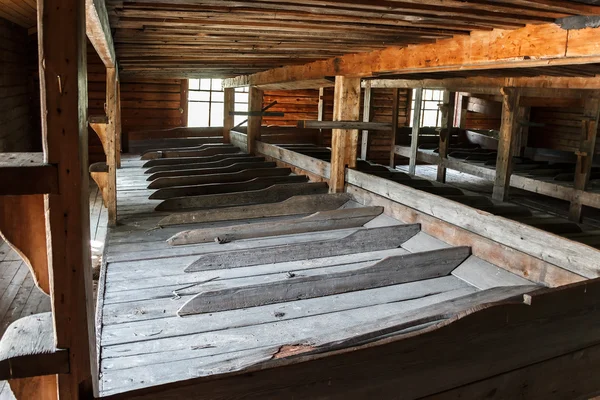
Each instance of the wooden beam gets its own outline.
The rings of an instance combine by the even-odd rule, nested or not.
[[[364,85],[363,115],[363,122],[371,122],[372,93],[370,81],[366,81]],[[363,160],[367,160],[368,149],[369,141],[369,129],[363,129],[361,139],[361,153],[360,158]]]
[[[324,121],[326,103],[325,100],[325,89],[326,88],[323,87],[319,88],[319,100],[318,105],[317,120],[320,121]],[[320,129],[317,138],[317,145],[319,146],[323,146],[324,144],[323,131],[324,130]]]
[[[398,130],[399,108],[400,98],[400,89],[393,89],[392,116],[391,144],[389,163],[390,168],[395,168],[395,146],[396,138]]]
[[[121,168],[121,154],[123,146],[122,143],[122,127],[121,104],[121,87],[120,78],[117,72],[115,103],[114,108],[115,106],[114,116],[115,132],[116,150],[115,148],[116,156],[116,168]]]
[[[358,130],[365,129],[390,131],[393,126],[389,123],[376,122],[346,121],[324,121],[302,120],[297,122],[297,127],[303,129],[331,129],[354,130]]]
[[[106,142],[108,174],[106,192],[108,215],[108,222],[109,226],[116,226],[117,222],[117,182],[116,178],[117,160],[117,124],[118,120],[117,99],[117,72],[116,68],[106,68],[106,75],[107,79],[106,84],[106,97],[108,124],[106,126]]]
[[[81,397],[92,397],[97,391],[96,347],[90,242],[88,151],[86,40],[85,33],[85,3],[79,0],[39,0],[37,4],[42,138],[46,162],[58,166],[58,194],[45,195],[45,208],[47,243],[55,342],[56,347],[69,351],[70,373],[58,375],[58,398],[63,399],[77,399]]]
[[[58,193],[58,174],[56,166],[44,163],[42,153],[0,153],[0,186],[0,196],[7,195],[21,195],[55,193]]]
[[[85,18],[86,24],[87,36],[101,59],[106,68],[116,68],[116,58],[112,35],[109,21],[108,14],[104,0],[86,0],[85,4],[86,12]]]
[[[590,28],[574,31],[563,30],[555,23],[530,25],[514,30],[495,29],[491,31],[474,31],[468,36],[458,36],[448,39],[438,40],[434,43],[401,47],[391,47],[371,52],[346,55],[303,65],[289,66],[225,80],[224,87],[235,87],[246,84],[254,85],[322,78],[326,76],[344,76],[367,77],[376,74],[404,74],[429,72],[483,70],[506,68],[538,67],[552,65],[568,65],[600,63],[600,49],[596,44],[596,38],[600,32],[600,28]]]
[[[250,115],[248,119],[247,140],[247,152],[250,154],[255,154],[255,142],[260,140],[261,134],[262,117],[263,99],[263,91],[255,87],[250,87],[248,98],[248,108],[250,112],[254,112],[261,113],[258,115]]]
[[[418,146],[418,140],[421,121],[421,113],[423,100],[423,89],[418,87],[415,91],[414,102],[414,112],[412,124],[411,143],[411,149],[409,163],[409,174],[415,175],[416,169],[417,156]]]
[[[235,88],[224,88],[224,111],[223,134],[223,143],[230,143],[230,131],[234,126],[234,116],[229,113],[235,111]]]
[[[356,166],[356,157],[358,141],[358,130],[354,129],[334,129],[332,130],[330,192],[335,193],[344,191],[345,171],[346,166],[353,168]],[[359,119],[360,107],[360,78],[349,78],[341,76],[336,76],[334,95],[334,104],[333,121],[356,121]]]
[[[600,112],[600,99],[588,99],[584,104],[582,120],[582,133],[579,151],[577,153],[577,161],[575,173],[574,189],[580,191],[585,191],[588,184],[594,156],[596,145],[598,126],[598,120]],[[574,221],[578,222],[581,220],[582,206],[581,198],[575,192],[570,204],[569,218]]]
[[[348,271],[293,277],[282,280],[245,286],[226,284],[220,289],[205,291],[194,296],[178,310],[178,316],[207,313],[260,306],[332,295],[393,285],[446,276],[470,255],[469,247],[454,247],[409,254],[387,257],[368,266]]]
[[[286,115],[282,112],[268,112],[260,110],[258,111],[230,111],[230,115],[237,116],[259,117],[263,117],[267,116],[274,117],[282,117]]]
[[[514,142],[517,135],[517,131],[520,127],[518,119],[520,95],[519,91],[514,89],[504,88],[503,91],[502,116],[496,166],[496,172],[492,198],[496,200],[505,202],[508,198],[508,193],[512,171]]]
[[[439,155],[440,159],[446,159],[448,154],[449,144],[452,129],[454,125],[453,121],[456,99],[456,93],[445,90],[443,97],[443,103],[441,107],[442,116],[442,120],[439,141]],[[437,170],[437,181],[443,183],[446,181],[446,169],[443,165],[439,164]]]

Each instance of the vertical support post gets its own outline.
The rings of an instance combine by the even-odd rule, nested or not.
[[[418,147],[418,139],[420,127],[421,119],[421,114],[423,99],[423,89],[418,87],[415,91],[414,101],[415,105],[414,108],[414,112],[412,124],[411,145],[409,164],[409,175],[415,175],[416,170],[416,166]]]
[[[189,110],[188,103],[188,98],[189,80],[185,79],[182,79],[180,85],[180,102],[181,122],[181,126],[186,127],[188,126],[188,114]]]
[[[248,153],[255,154],[256,141],[260,140],[261,132],[262,116],[258,115],[259,116],[249,116],[248,121],[247,139]],[[261,112],[263,104],[263,91],[255,87],[250,87],[249,92],[249,103],[248,107],[250,112]]]
[[[590,98],[585,100],[582,121],[582,136],[579,150],[577,153],[577,161],[575,174],[573,195],[570,206],[569,218],[573,221],[581,222],[582,206],[580,196],[580,192],[586,190],[589,180],[592,166],[596,143],[598,124],[600,109],[600,99],[594,98]]]
[[[529,131],[529,127],[528,123],[530,119],[530,115],[531,107],[520,107],[518,111],[518,117],[519,129],[517,129],[517,136],[514,141],[513,155],[517,156],[521,156],[524,152],[524,148],[527,144]]]
[[[502,88],[503,100],[500,133],[496,166],[496,172],[492,198],[501,202],[507,200],[512,170],[514,145],[514,141],[518,135],[517,131],[520,127],[518,120],[520,96],[518,89],[512,88]]]
[[[234,125],[234,116],[230,114],[235,111],[235,88],[224,88],[224,111],[223,134],[223,143],[230,143],[230,132]]]
[[[468,110],[469,98],[466,94],[462,93],[459,96],[459,100],[458,104],[460,104],[460,107],[457,124],[458,126],[461,130],[465,130],[467,124]]]
[[[344,191],[345,179],[345,167],[355,168],[356,164],[356,160],[358,140],[358,130],[340,129],[333,129],[332,135],[330,192],[335,193]],[[351,78],[340,76],[336,76],[335,84],[333,121],[358,121],[360,114],[360,78]]]
[[[324,121],[325,113],[325,88],[321,87],[319,90],[318,112],[317,116],[317,120],[320,121]],[[319,129],[317,136],[317,145],[319,146],[324,146],[323,130]]]
[[[399,110],[399,106],[400,90],[397,88],[393,89],[392,116],[391,144],[390,155],[389,166],[393,168],[395,167],[395,146],[398,129]]]
[[[117,75],[116,88],[116,92],[115,115],[115,126],[116,142],[117,146],[116,151],[116,167],[121,169],[121,162],[122,140],[122,135],[121,112],[121,97],[120,79]]]
[[[87,96],[85,2],[80,0],[38,0],[37,6],[40,77],[41,125],[45,161],[58,167],[59,194],[44,195],[49,270],[55,341],[56,347],[69,350],[70,373],[58,375],[58,396],[61,400],[92,397],[97,391],[96,353],[89,222],[89,210]]]
[[[441,106],[442,118],[439,142],[439,162],[437,170],[437,181],[443,183],[446,181],[446,168],[443,164],[443,161],[447,158],[451,133],[454,123],[453,119],[456,102],[456,93],[445,90],[443,94],[443,103]]]
[[[107,130],[107,165],[108,169],[107,186],[106,185],[107,194],[108,226],[116,226],[117,222],[117,182],[116,178],[117,158],[117,123],[118,119],[117,104],[117,72],[116,68],[107,68],[107,80],[106,84],[107,114],[108,119]]]
[[[363,122],[371,122],[372,91],[371,85],[371,81],[366,80],[364,90],[363,113]],[[361,140],[361,153],[360,157],[363,161],[367,159],[369,139],[369,130],[363,130]]]

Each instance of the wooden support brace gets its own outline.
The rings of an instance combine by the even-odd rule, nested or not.
[[[600,99],[591,98],[585,101],[582,123],[582,133],[579,151],[577,155],[577,161],[575,175],[573,195],[570,206],[569,218],[574,221],[579,222],[581,218],[582,211],[581,192],[585,191],[589,182],[596,142],[598,126],[598,120],[600,112]]]
[[[101,193],[103,201],[103,205],[108,208],[108,194],[107,190],[108,180],[108,165],[104,162],[98,162],[90,165],[89,169],[90,175],[97,185]]]
[[[410,156],[409,163],[409,174],[415,175],[416,169],[417,156],[418,146],[418,141],[419,131],[421,123],[421,115],[423,94],[423,90],[424,89],[420,88],[415,89],[414,104],[414,114],[412,123],[411,146]]]
[[[326,88],[322,87],[319,90],[319,100],[318,105],[317,120],[320,121],[324,121],[326,105],[325,98],[325,89]],[[321,128],[317,136],[317,145],[319,146],[323,146],[324,144],[323,130]]]
[[[0,196],[7,195],[23,195],[36,194],[57,193],[58,189],[58,174],[56,166],[43,162],[43,153],[0,153],[0,186]]]
[[[371,81],[366,81],[364,85],[363,115],[363,122],[371,122],[372,93],[371,85]],[[361,139],[361,149],[360,158],[363,160],[367,160],[368,149],[369,145],[369,129],[363,129]]]
[[[510,88],[503,88],[502,116],[496,166],[496,172],[492,198],[501,202],[507,200],[510,183],[510,178],[512,173],[512,169],[514,142],[517,136],[517,131],[519,128],[518,119],[520,95],[518,89]]]
[[[448,154],[449,145],[451,133],[454,124],[453,121],[456,99],[456,93],[445,90],[443,97],[443,104],[441,105],[442,119],[439,141],[439,155],[440,159],[446,159]],[[440,162],[437,169],[437,181],[443,183],[446,181],[446,169]]]
[[[391,147],[390,152],[389,167],[394,168],[395,166],[395,149],[396,137],[398,130],[399,107],[400,97],[400,90],[396,88],[397,89],[393,89],[392,115]]]
[[[345,172],[346,166],[353,168],[356,166],[356,158],[358,142],[358,129],[333,129],[332,135],[330,193],[344,192]],[[341,76],[337,76],[335,81],[334,98],[334,106],[333,121],[358,121],[360,110],[360,78],[350,78]]]
[[[224,111],[223,134],[223,143],[230,143],[230,131],[234,126],[234,116],[229,114],[235,110],[235,88],[224,88]]]
[[[248,105],[250,113],[251,111],[260,113],[256,115],[250,115],[248,119],[247,142],[247,150],[249,154],[255,154],[256,141],[260,140],[261,134],[262,116],[263,91],[255,87],[250,87],[249,92],[249,101]]]
[[[102,115],[100,116],[89,116],[88,121],[90,126],[94,131],[97,135],[100,140],[105,156],[109,155],[108,154],[107,132],[108,120],[107,116]]]

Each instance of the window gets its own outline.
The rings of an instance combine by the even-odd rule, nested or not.
[[[424,89],[423,92],[422,108],[421,113],[420,127],[440,127],[442,117],[439,105],[443,103],[443,90],[438,90]],[[416,89],[413,89],[410,120],[411,124],[414,118],[415,101],[416,93]]]
[[[188,110],[188,127],[222,127],[224,118],[224,91],[222,87],[222,79],[216,79],[205,78],[201,79],[189,79]],[[235,111],[248,111],[248,88],[235,89]],[[235,125],[243,121],[247,118],[243,116],[235,116]]]

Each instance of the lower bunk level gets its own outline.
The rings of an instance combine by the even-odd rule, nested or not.
[[[119,226],[109,231],[99,290],[98,329],[100,340],[100,388],[103,398],[357,398],[482,397],[493,389],[500,398],[555,392],[575,397],[600,389],[591,384],[574,386],[558,379],[543,386],[519,387],[515,381],[539,379],[540,367],[551,372],[568,364],[587,368],[600,349],[600,324],[595,304],[600,287],[597,282],[575,283],[558,291],[544,287],[586,280],[583,276],[544,264],[502,245],[473,241],[458,228],[451,234],[437,234],[425,220],[413,217],[410,221],[387,199],[354,187],[346,193],[328,194],[327,184],[302,170],[274,162],[255,159],[238,171],[223,171],[223,160],[248,156],[227,151],[193,167],[158,159],[147,162],[136,157],[125,158],[118,174]],[[505,268],[513,260],[523,261],[524,265]],[[243,181],[239,174],[259,176]]]

